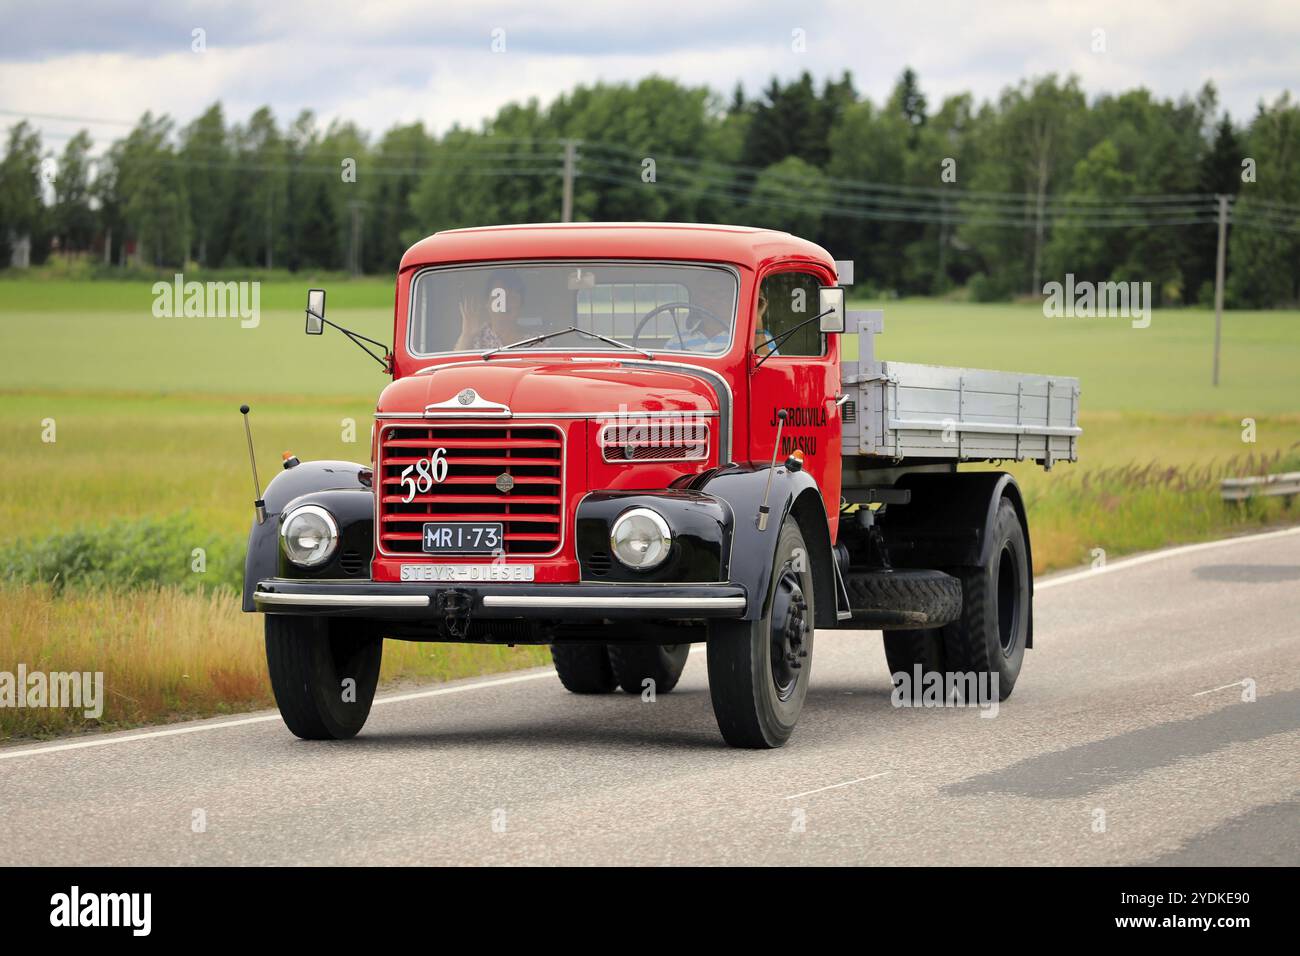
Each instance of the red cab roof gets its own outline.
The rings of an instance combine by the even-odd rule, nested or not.
[[[740,226],[684,223],[552,223],[491,226],[441,231],[414,244],[402,257],[401,269],[446,263],[510,259],[637,258],[724,262],[752,269],[770,260],[799,260],[819,263],[834,272],[834,260],[821,246],[780,231]]]

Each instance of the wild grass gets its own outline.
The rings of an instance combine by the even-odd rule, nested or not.
[[[84,527],[0,546],[0,582],[48,584],[53,594],[60,595],[67,589],[126,590],[149,586],[175,586],[183,590],[237,589],[242,581],[244,549],[238,537],[201,530],[187,512],[158,518],[116,519],[102,526]]]
[[[82,709],[0,707],[0,739],[44,737],[90,729],[117,729],[204,716],[232,714],[274,705],[264,659],[261,616],[242,613],[236,593],[223,588],[206,594],[177,587],[148,587],[131,590],[69,590],[58,596],[48,585],[0,584],[0,670],[14,674],[21,663],[27,671],[104,672],[105,707],[100,720],[87,720]],[[386,642],[381,679],[387,684],[402,680],[443,681],[548,663],[547,648]]]
[[[1029,483],[1025,489],[1036,573],[1091,563],[1098,557],[1098,548],[1106,558],[1300,521],[1300,505],[1280,497],[1258,497],[1239,503],[1223,502],[1218,483],[1224,478],[1300,470],[1300,455],[1294,449],[1261,454],[1247,453],[1220,461],[1172,465],[1152,461],[1088,469],[1056,476],[1054,480]]]

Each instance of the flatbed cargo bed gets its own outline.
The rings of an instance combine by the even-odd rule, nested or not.
[[[956,461],[1033,460],[1050,469],[1055,462],[1077,460],[1079,381],[1071,377],[937,366],[874,359],[874,336],[883,330],[882,312],[849,312],[848,331],[859,333],[859,361],[843,363],[843,454],[847,457],[866,457],[894,462],[906,459],[948,459]]]

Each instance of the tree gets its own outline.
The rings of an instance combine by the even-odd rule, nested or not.
[[[433,154],[433,140],[421,123],[391,128],[378,143],[364,169],[366,180],[359,185],[367,203],[362,209],[366,226],[360,265],[364,271],[379,271],[392,268],[407,247],[402,237],[415,229],[416,219],[409,202],[421,179],[421,170],[427,166]],[[345,228],[350,228],[350,219],[345,221]]]
[[[969,204],[963,210],[974,220],[959,229],[959,237],[976,249],[992,291],[1003,296],[1024,290],[1036,295],[1041,289],[1042,255],[1047,236],[1049,191],[1055,184],[1066,182],[1081,152],[1087,104],[1074,76],[1063,83],[1053,74],[1004,90],[996,103],[980,109],[974,133],[981,160],[968,182],[969,189],[1004,195],[1026,195],[1028,200],[1008,198],[993,203]],[[1019,221],[1019,230],[1007,224]]]
[[[128,231],[137,244],[136,257],[140,262],[160,266],[183,265],[189,253],[190,222],[187,197],[182,170],[171,144],[173,122],[166,116],[155,117],[147,111],[113,157],[117,167],[115,187],[121,202],[123,215]]]
[[[88,153],[93,144],[88,133],[82,129],[69,140],[60,158],[54,185],[54,206],[52,213],[55,233],[59,239],[60,247],[65,250],[86,250],[95,236],[96,218],[90,202],[90,167]]]
[[[908,144],[914,146],[927,120],[927,99],[920,89],[917,75],[911,67],[907,67],[901,75],[892,92],[887,107],[887,111],[903,118],[912,132]]]
[[[8,265],[14,244],[24,241],[31,242],[32,258],[39,261],[40,253],[37,240],[47,229],[47,218],[42,196],[42,180],[41,173],[42,151],[39,133],[31,128],[24,120],[10,127],[4,158],[0,163],[0,265]]]
[[[1268,307],[1300,300],[1300,216],[1281,210],[1272,203],[1300,204],[1300,104],[1293,102],[1289,93],[1282,93],[1271,106],[1261,103],[1247,135],[1246,154],[1255,163],[1255,182],[1243,183],[1233,213],[1234,226],[1228,261],[1227,298],[1232,307]]]
[[[289,151],[269,107],[261,107],[251,116],[246,126],[236,127],[234,132],[236,163],[234,188],[232,249],[236,261],[246,265],[259,264],[269,269],[286,253],[290,231],[288,219],[288,189]]]
[[[221,106],[217,102],[181,131],[179,152],[189,205],[189,213],[194,232],[193,256],[201,266],[222,262],[228,249],[231,224],[230,219],[236,171]]]
[[[1116,276],[1125,259],[1126,245],[1116,241],[1116,233],[1110,228],[1098,228],[1090,224],[1096,215],[1094,202],[1100,200],[1120,201],[1132,193],[1136,177],[1120,168],[1119,150],[1111,139],[1104,139],[1076,164],[1069,189],[1064,198],[1072,203],[1055,226],[1046,250],[1049,275],[1058,279],[1069,272],[1079,280],[1105,282]]]
[[[831,199],[824,174],[814,166],[795,156],[789,156],[765,169],[757,178],[751,200],[751,218],[754,224],[786,231],[799,236],[815,236],[822,230],[823,209]]]

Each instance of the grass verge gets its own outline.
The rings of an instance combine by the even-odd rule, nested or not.
[[[47,585],[0,585],[0,669],[15,673],[20,662],[28,672],[104,672],[104,711],[99,720],[87,719],[81,709],[0,707],[0,738],[40,738],[95,728],[113,730],[197,717],[229,714],[273,706],[263,653],[261,616],[242,613],[236,595],[225,589],[200,594],[174,586],[115,591],[93,590],[56,594]],[[444,681],[549,663],[546,647],[507,647],[386,641],[381,679],[387,683],[411,679]]]

